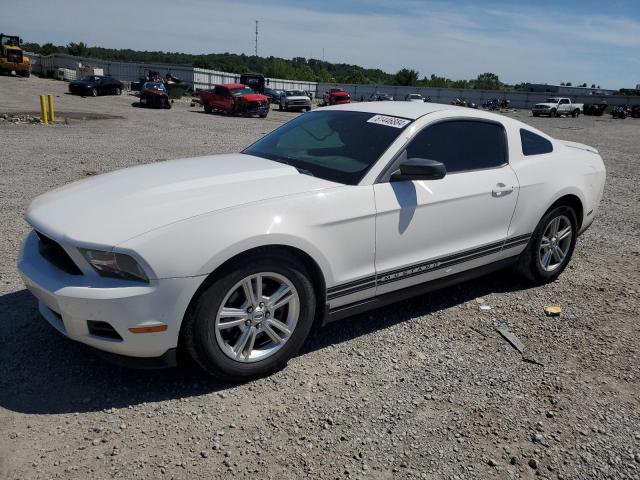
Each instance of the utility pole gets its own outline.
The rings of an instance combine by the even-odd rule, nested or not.
[[[255,20],[255,55],[257,58],[258,54],[258,20]]]

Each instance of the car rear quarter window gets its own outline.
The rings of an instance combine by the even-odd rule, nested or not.
[[[551,142],[543,137],[525,129],[520,129],[520,135],[522,146],[522,151],[525,156],[537,155],[549,153],[553,152],[553,146]]]
[[[470,120],[453,120],[436,123],[427,127],[416,135],[407,148],[407,158],[420,158],[434,160],[444,163],[448,173],[498,167],[507,163],[507,151],[506,134],[502,125],[493,122]]]

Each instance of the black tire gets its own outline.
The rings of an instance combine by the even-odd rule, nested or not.
[[[572,117],[575,118],[579,116],[580,114],[580,113],[579,109],[577,109],[572,112]]]
[[[532,115],[534,116],[532,117],[539,117],[539,113],[534,112]]]
[[[181,336],[182,344],[190,355],[207,373],[226,381],[243,381],[275,372],[285,366],[288,360],[296,354],[307,338],[314,322],[316,300],[313,285],[306,270],[294,256],[284,252],[273,254],[256,254],[250,255],[231,265],[210,280],[193,301],[185,318]],[[250,363],[235,361],[226,355],[216,341],[213,323],[225,295],[240,281],[246,277],[261,272],[273,272],[284,276],[293,284],[299,295],[299,314],[297,323],[289,339],[277,352],[263,360]]]
[[[203,105],[205,113],[212,113],[212,109],[210,105],[206,103],[203,104],[205,105]]]
[[[552,109],[550,112],[549,116],[551,117],[555,117],[557,113],[557,110],[556,109]]]
[[[163,105],[165,109],[171,109],[172,107],[171,101],[170,101],[168,97],[164,99],[164,105]]]
[[[516,268],[517,272],[530,281],[537,284],[542,284],[554,281],[564,270],[571,259],[576,244],[578,226],[576,213],[571,207],[565,204],[561,204],[551,208],[541,219],[533,233],[524,251],[520,254]],[[543,235],[547,227],[554,218],[565,216],[569,220],[571,225],[571,238],[569,247],[563,260],[553,271],[546,271],[542,266],[539,257],[540,248]]]
[[[114,92],[115,95],[121,95],[122,91],[123,90],[119,87],[116,87],[115,91]]]
[[[95,87],[91,89],[91,94],[93,97],[97,97],[98,96],[98,92],[97,87],[96,89]]]
[[[310,105],[309,107],[305,107],[304,111],[305,110],[307,112],[309,112],[311,109]]]

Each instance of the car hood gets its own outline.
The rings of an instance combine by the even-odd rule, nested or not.
[[[228,154],[184,159],[157,163],[124,169],[78,181],[39,196],[32,203],[25,218],[36,229],[61,242],[84,246],[113,246],[157,228],[196,216],[252,203],[338,186],[338,184],[300,173],[293,167],[270,160],[243,154]]]
[[[287,100],[303,100],[310,101],[309,97],[304,95],[302,96],[282,96]]]
[[[539,103],[535,104],[536,107],[543,106],[551,107],[555,107],[558,105],[555,103],[551,103],[541,102],[543,103]]]
[[[268,100],[266,96],[261,94],[257,94],[253,93],[255,94],[245,94],[240,96],[241,99],[245,101],[250,101],[257,102],[266,101]]]

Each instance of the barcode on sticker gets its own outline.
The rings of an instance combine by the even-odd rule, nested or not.
[[[373,123],[392,127],[397,128],[402,128],[406,126],[411,121],[406,119],[392,116],[380,115],[376,115],[367,120],[368,123]]]

